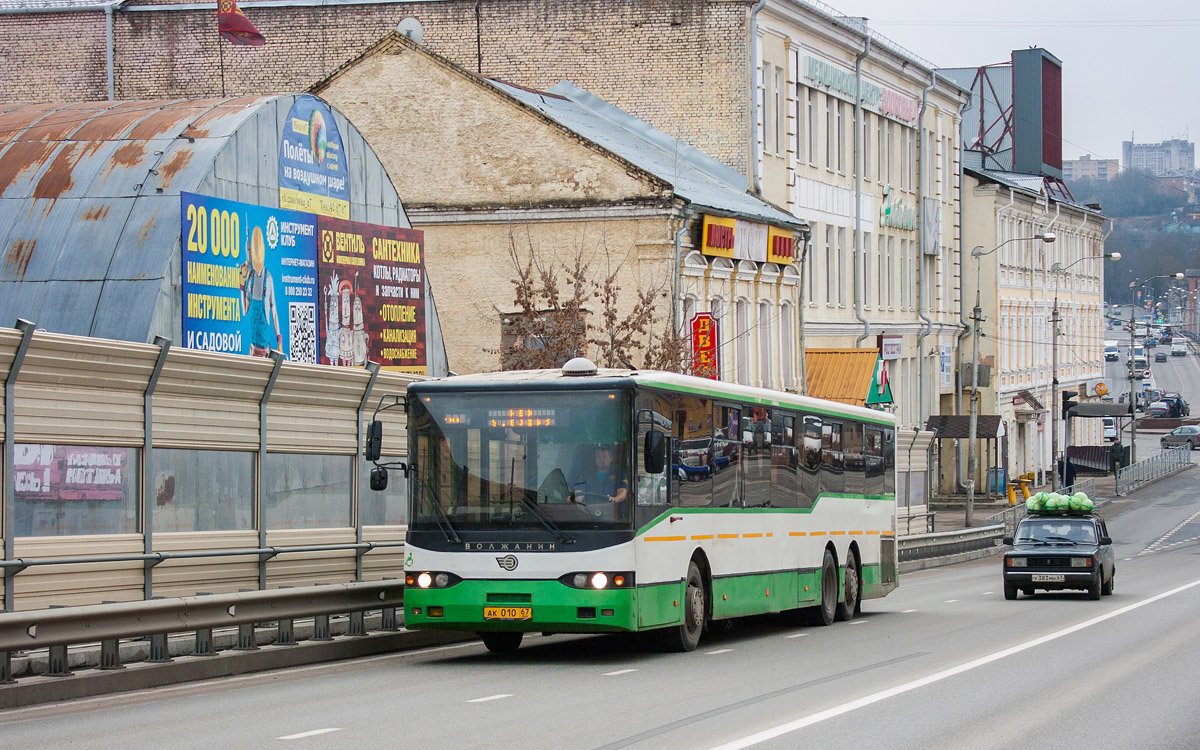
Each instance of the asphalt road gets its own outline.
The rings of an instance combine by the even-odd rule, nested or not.
[[[737,622],[728,630],[707,633],[694,654],[660,654],[649,638],[562,636],[528,638],[517,654],[498,657],[471,643],[0,713],[0,744],[9,747],[159,748],[377,746],[415,748],[768,748],[885,746],[889,748],[1194,748],[1200,735],[1200,649],[1200,501],[1194,490],[1200,471],[1194,469],[1105,508],[1118,559],[1115,595],[1092,602],[1080,591],[1003,600],[997,557],[905,576],[900,589],[883,600],[867,601],[860,619],[826,628],[789,626],[773,616]]]
[[[1200,416],[1200,357],[1190,354],[1185,357],[1173,357],[1169,355],[1170,345],[1160,345],[1149,350],[1151,362],[1152,377],[1150,381],[1151,386],[1165,390],[1179,392],[1192,407],[1196,416]],[[1121,341],[1119,362],[1106,362],[1105,376],[1114,386],[1114,398],[1122,393],[1128,393],[1130,382],[1127,378],[1126,362],[1128,357],[1129,332],[1111,328],[1104,336]],[[1162,431],[1139,431],[1137,441],[1137,458],[1141,460],[1160,452],[1159,437]],[[1153,355],[1160,350],[1168,352],[1167,362],[1153,362]],[[1125,419],[1126,425],[1122,435],[1123,442],[1128,443],[1128,427]],[[1140,389],[1142,381],[1134,381],[1134,386]]]

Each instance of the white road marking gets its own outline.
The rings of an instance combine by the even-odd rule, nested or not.
[[[324,728],[278,737],[275,739],[280,740],[292,740],[305,738],[340,731],[340,728]]]
[[[708,655],[714,655],[726,653],[731,651],[734,649],[727,648],[725,649],[720,649],[708,652],[705,653]]]
[[[512,694],[499,694],[495,695],[468,700],[467,703],[480,703],[512,697]]]
[[[866,624],[866,621],[862,620],[856,620],[849,623],[851,625],[861,625]]]
[[[633,668],[629,668],[615,671],[603,674],[602,676],[615,676],[635,672],[640,670]]]
[[[792,634],[784,637],[790,639],[795,638],[803,637],[809,634],[805,633],[796,633],[798,634]]]
[[[904,610],[900,613],[912,613],[918,611],[915,609],[906,609],[908,610]]]
[[[900,685],[868,695],[832,708],[717,746],[711,750],[741,750],[896,696],[935,683],[1080,631],[1147,605],[1178,594],[1200,585],[1200,579],[1074,625]]]
[[[952,599],[950,600],[945,600],[944,603],[954,603],[960,601],[956,599]]]
[[[981,596],[988,596],[993,594],[995,592],[990,591],[986,591],[981,594]]]

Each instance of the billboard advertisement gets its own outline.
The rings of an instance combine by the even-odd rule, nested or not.
[[[322,216],[318,220],[320,311],[319,361],[325,365],[361,367],[368,361],[378,362],[384,369],[416,374],[427,374],[427,364],[425,344],[425,283],[423,260],[423,232],[416,230],[380,226]]]
[[[347,219],[349,215],[349,188],[346,156],[342,141],[331,111],[324,103],[312,96],[301,96],[293,105],[284,123],[281,140],[279,163],[280,207]]]
[[[718,357],[718,332],[717,323],[710,313],[696,313],[691,320],[693,367],[693,375],[713,379],[719,378]]]
[[[288,361],[317,363],[317,267],[316,216],[308,213],[276,209],[184,192],[181,196],[182,342],[186,348],[268,357],[270,350],[281,350]]]

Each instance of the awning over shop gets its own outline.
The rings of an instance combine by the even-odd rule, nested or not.
[[[1129,417],[1131,412],[1131,403],[1086,402],[1075,405],[1069,411],[1070,416],[1088,418],[1111,417]]]
[[[926,429],[935,432],[937,439],[970,439],[970,415],[936,415],[928,418]],[[977,439],[995,439],[999,437],[1001,426],[1001,417],[997,415],[978,415],[976,433]]]
[[[877,348],[863,349],[806,349],[807,395],[857,406],[864,406],[891,403],[893,399],[887,377],[886,368]]]

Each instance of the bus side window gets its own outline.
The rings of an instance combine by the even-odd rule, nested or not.
[[[714,466],[713,505],[717,507],[728,507],[741,504],[742,500],[741,475],[745,455],[741,432],[742,425],[741,410],[732,406],[715,405],[713,422]]]
[[[669,399],[661,394],[641,390],[638,395],[635,450],[637,470],[636,493],[636,502],[638,506],[663,506],[669,503],[668,489],[672,472],[668,463],[666,470],[656,473],[649,472],[645,464],[647,436],[654,430],[668,437],[673,434],[671,419],[667,416],[671,411],[671,404]]]
[[[865,465],[863,445],[864,437],[864,429],[863,424],[850,422],[844,425],[843,432],[844,478],[844,492],[858,495],[864,494],[865,478]]]
[[[865,435],[864,458],[866,466],[865,479],[865,493],[874,496],[883,495],[886,491],[884,483],[883,430],[876,427],[867,427]]]
[[[844,466],[842,434],[843,425],[836,423],[828,423],[823,424],[822,439],[822,454],[821,489],[822,493],[842,493],[844,489]]]
[[[883,453],[884,459],[883,470],[884,494],[895,494],[896,490],[895,442],[895,433],[893,428],[887,426],[883,431]]]
[[[678,491],[672,504],[687,507],[707,507],[712,504],[714,463],[712,432],[711,401],[687,395],[676,395],[672,397],[674,416],[674,439],[671,446],[673,455],[670,466],[674,476],[672,487]]]
[[[799,460],[795,437],[795,417],[775,412],[772,417],[772,456],[771,463],[772,483],[772,494],[771,503],[773,507],[793,508],[798,507],[798,476]]]
[[[743,459],[745,464],[744,483],[744,507],[766,507],[770,505],[771,499],[772,464],[773,458],[773,439],[770,409],[758,407],[751,407],[751,416],[747,421],[748,429],[743,431]]]
[[[803,420],[803,430],[801,436],[800,491],[799,508],[811,508],[820,492],[820,472],[822,464],[822,435],[823,427],[821,417],[805,416]]]

